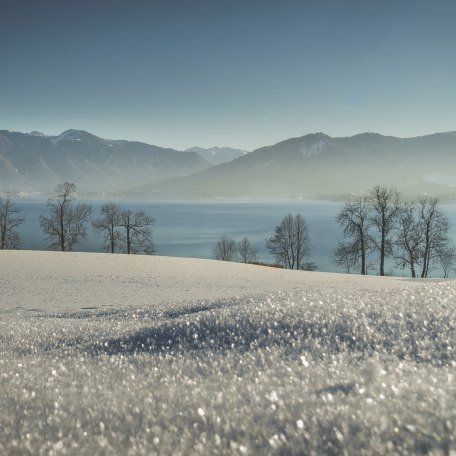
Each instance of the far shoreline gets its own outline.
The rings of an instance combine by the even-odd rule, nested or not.
[[[90,193],[78,192],[78,198],[90,201],[114,201],[176,203],[214,203],[218,202],[223,203],[235,203],[250,202],[258,204],[299,202],[308,203],[341,203],[363,195],[361,193],[342,195],[332,195],[318,197],[298,196],[251,196],[247,195],[243,196],[170,196],[144,195],[120,193]],[[49,199],[53,197],[53,193],[43,192],[10,192],[0,191],[0,197],[7,198],[19,201],[41,201],[45,202]],[[445,204],[452,205],[456,204],[456,195],[432,195],[428,194],[410,195],[405,194],[404,199],[409,200],[427,196],[434,196],[439,199],[441,204]]]

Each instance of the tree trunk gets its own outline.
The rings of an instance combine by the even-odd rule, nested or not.
[[[416,278],[416,273],[414,265],[414,263],[415,262],[411,261],[410,266],[411,272],[411,276],[412,278]]]
[[[64,226],[64,207],[65,199],[60,208],[60,233],[60,237],[61,251],[64,251],[65,249],[65,245]]]
[[[423,260],[423,266],[421,276],[421,278],[426,278],[428,273],[428,265],[429,261],[428,260],[429,255],[428,251],[428,247],[426,246],[424,253]]]
[[[430,229],[429,222],[426,223],[425,240],[425,245],[423,257],[423,266],[421,276],[421,278],[426,278],[428,273],[429,262],[430,248]]]
[[[126,230],[126,234],[127,250],[127,254],[131,254],[131,245],[130,232],[130,228],[127,224]]]
[[[1,244],[0,248],[3,249],[5,248],[6,242],[6,220],[2,228]]]
[[[64,230],[63,217],[61,214],[60,225],[61,234],[60,239],[61,247],[61,251],[65,251],[65,243]]]
[[[366,275],[366,254],[365,247],[364,238],[365,237],[361,236],[361,273],[362,275]]]
[[[380,276],[384,276],[385,274],[384,270],[385,256],[385,228],[384,230],[385,224],[384,218],[382,215],[382,229],[381,236],[380,257]]]

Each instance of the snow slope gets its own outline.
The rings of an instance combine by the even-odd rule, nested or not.
[[[310,273],[247,265],[206,260],[165,257],[110,255],[95,253],[75,253],[24,251],[0,251],[1,288],[2,300],[0,312],[77,310],[90,308],[140,306],[153,306],[181,301],[258,295],[279,290],[289,291],[328,288],[391,288],[413,283],[406,279],[370,277],[324,273]]]
[[[344,454],[414,454],[421,453],[448,454],[456,450],[456,333],[456,288],[453,281],[410,281],[398,279],[298,272],[206,260],[98,254],[1,251],[0,264],[0,454]]]

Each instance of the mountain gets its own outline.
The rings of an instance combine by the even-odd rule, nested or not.
[[[271,146],[263,147],[227,163],[215,166],[187,177],[167,179],[159,183],[143,186],[137,190],[146,194],[152,192],[157,195],[178,197],[197,196],[227,196],[300,197],[307,198],[330,197],[362,192],[377,184],[394,186],[408,194],[425,193],[456,194],[456,131],[412,138],[400,138],[371,133],[366,133],[348,137],[331,137],[322,133],[316,133],[286,140]]]
[[[23,133],[0,130],[0,190],[50,192],[59,182],[74,181],[81,192],[129,192],[136,195],[170,197],[212,197],[217,196],[298,197],[307,198],[332,197],[363,192],[376,184],[393,186],[408,194],[425,193],[456,196],[456,132],[441,133],[413,138],[400,138],[371,133],[365,133],[349,137],[331,137],[320,132],[290,139],[250,152],[227,148],[194,149],[183,152],[132,141],[103,139],[82,130],[68,130],[57,136],[47,136],[39,132]],[[224,162],[215,166],[210,164]]]
[[[212,166],[195,152],[183,152],[132,141],[103,139],[82,130],[68,130],[57,136],[46,136],[39,132],[23,133],[0,130],[0,190],[51,191],[59,182],[70,181],[76,183],[78,190],[84,192],[118,192],[139,185],[174,176],[184,176]]]
[[[231,161],[242,156],[246,155],[248,152],[244,150],[230,148],[228,147],[212,147],[207,149],[198,147],[193,147],[186,150],[186,152],[195,152],[199,154],[203,159],[214,165],[218,165],[227,162]]]

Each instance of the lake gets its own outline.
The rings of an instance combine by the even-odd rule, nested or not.
[[[124,208],[143,210],[155,219],[153,230],[157,255],[200,258],[211,258],[214,245],[221,236],[229,236],[239,242],[245,235],[258,250],[258,260],[269,262],[274,260],[265,247],[265,239],[273,236],[275,227],[287,213],[302,214],[308,224],[312,248],[309,260],[315,263],[320,271],[340,272],[342,270],[331,262],[332,252],[338,240],[342,238],[342,231],[335,218],[342,205],[340,202],[331,202],[291,200],[215,199],[206,200],[172,201],[120,200],[115,201]],[[23,198],[15,198],[11,200],[20,208],[27,219],[25,224],[20,227],[20,234],[22,238],[22,248],[31,250],[46,249],[47,243],[39,225],[39,215],[46,212],[46,201],[41,199]],[[104,251],[102,238],[90,226],[88,237],[82,240],[75,250],[99,252]],[[453,225],[451,235],[456,240],[456,205],[446,204],[440,206],[448,216]],[[90,200],[93,207],[92,218],[98,217],[100,207],[107,200]],[[399,275],[408,275],[408,271],[396,270],[391,262],[386,271]]]

